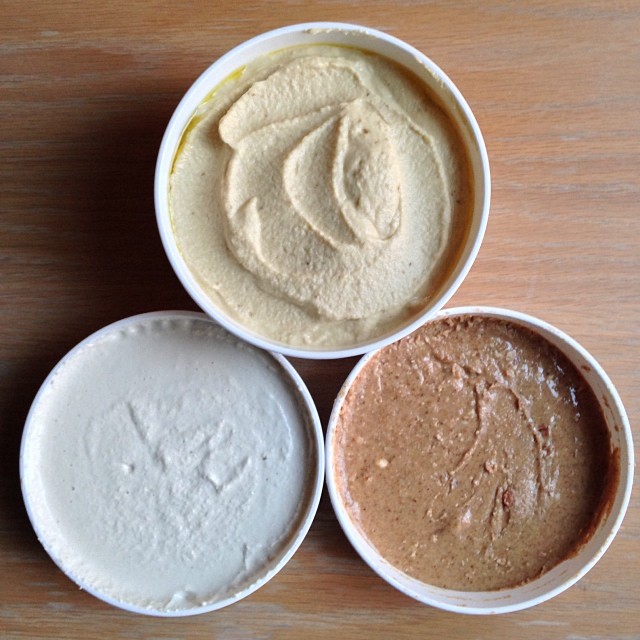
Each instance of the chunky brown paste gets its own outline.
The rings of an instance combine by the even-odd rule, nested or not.
[[[611,454],[607,428],[598,401],[576,368],[551,344],[527,329],[499,319],[465,316],[432,322],[414,334],[382,350],[367,363],[347,393],[336,429],[334,468],[337,484],[352,519],[383,557],[405,573],[430,584],[459,590],[493,590],[522,584],[552,568],[575,551],[591,533],[606,497]]]

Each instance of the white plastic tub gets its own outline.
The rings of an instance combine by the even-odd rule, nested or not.
[[[445,73],[423,53],[398,39],[380,31],[356,25],[327,22],[292,25],[262,34],[238,46],[213,63],[196,81],[181,100],[168,125],[160,147],[155,174],[155,203],[158,226],[166,253],[177,276],[199,307],[233,333],[260,347],[295,357],[325,359],[358,355],[385,345],[412,331],[443,306],[456,291],[472,266],[480,247],[488,219],[490,196],[490,174],[486,148],[475,117],[462,95]],[[206,292],[190,269],[180,251],[173,232],[169,201],[169,180],[182,138],[197,108],[217,86],[256,58],[287,47],[314,44],[337,44],[375,52],[400,64],[419,77],[432,90],[457,126],[466,145],[472,169],[474,194],[470,229],[462,250],[444,283],[422,311],[404,324],[375,338],[334,349],[295,346],[275,341],[247,328],[219,307]]]
[[[357,364],[345,382],[335,402],[326,434],[326,477],[329,494],[337,517],[348,539],[366,563],[387,582],[405,594],[423,603],[449,611],[471,614],[493,614],[513,612],[539,604],[564,591],[585,575],[598,561],[612,542],[622,522],[629,500],[633,481],[634,457],[630,425],[619,395],[608,376],[594,358],[574,340],[558,329],[536,318],[510,310],[485,307],[466,307],[443,310],[433,320],[454,316],[469,315],[501,319],[524,326],[545,339],[565,354],[581,373],[599,401],[609,430],[612,455],[618,458],[619,470],[613,498],[592,535],[575,554],[539,577],[520,586],[493,591],[462,591],[436,587],[414,579],[390,564],[373,546],[351,518],[338,488],[334,469],[336,453],[334,436],[343,401],[362,370],[377,352],[368,353]]]
[[[56,365],[36,395],[26,421],[20,455],[22,489],[26,508],[39,540],[54,561],[81,588],[112,605],[132,612],[161,616],[183,616],[209,612],[239,601],[266,583],[282,569],[305,538],[318,507],[324,476],[323,435],[317,412],[303,381],[282,355],[264,352],[237,339],[202,313],[160,312],[135,316],[110,325],[83,340]]]

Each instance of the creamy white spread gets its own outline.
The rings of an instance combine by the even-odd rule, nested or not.
[[[309,504],[308,480],[315,468],[309,425],[296,390],[273,357],[236,340],[211,322],[192,316],[165,318],[149,316],[87,343],[64,362],[44,389],[31,419],[24,452],[23,482],[39,536],[58,563],[76,579],[107,596],[133,606],[168,611],[204,606],[232,595],[263,578],[283,554]]]
[[[385,58],[354,49],[332,46],[295,47],[257,60],[221,85],[199,108],[184,136],[171,176],[170,203],[175,239],[188,266],[207,294],[221,309],[253,331],[285,344],[338,347],[379,337],[420,311],[437,291],[460,246],[465,230],[470,189],[466,156],[456,130],[432,98],[424,83]]]

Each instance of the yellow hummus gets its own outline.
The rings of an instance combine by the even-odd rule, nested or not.
[[[170,202],[173,226],[178,246],[190,270],[214,302],[229,316],[260,335],[289,345],[338,348],[378,337],[394,329],[420,311],[439,288],[459,250],[467,228],[470,193],[469,168],[458,133],[421,82],[389,60],[359,50],[333,46],[294,47],[260,59],[222,84],[198,109],[183,138],[170,181]]]

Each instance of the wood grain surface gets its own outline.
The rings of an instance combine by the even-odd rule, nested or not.
[[[273,581],[237,605],[211,614],[172,620],[126,614],[82,592],[54,566],[35,538],[22,504],[18,473],[19,443],[29,404],[48,371],[65,352],[91,332],[117,319],[149,310],[196,308],[174,275],[163,252],[154,220],[153,170],[162,133],[183,92],[206,67],[234,45],[265,30],[297,22],[328,20],[358,23],[384,30],[421,49],[449,74],[471,104],[485,136],[492,169],[493,199],[486,239],[471,273],[449,305],[480,304],[504,306],[537,315],[566,331],[593,353],[617,385],[639,443],[640,281],[640,5],[637,1],[429,2],[377,0],[366,2],[93,1],[0,0],[0,634],[0,638],[218,638],[228,640],[255,638],[505,638],[640,639],[640,497],[636,487],[623,527],[607,554],[582,581],[555,599],[524,612],[486,618],[451,614],[422,605],[395,591],[365,567],[342,534],[325,496],[307,539],[289,564]],[[295,361],[326,421],[335,395],[355,359],[330,362]]]

